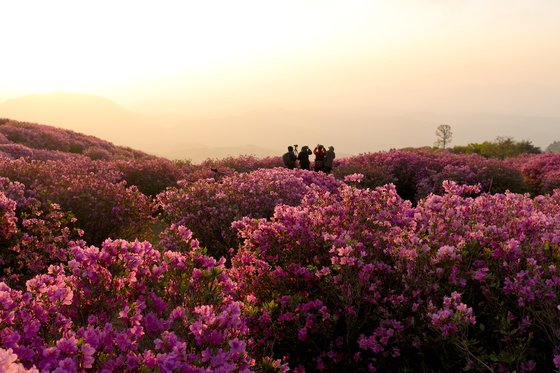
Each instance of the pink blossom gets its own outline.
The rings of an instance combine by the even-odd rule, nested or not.
[[[11,348],[7,349],[0,348],[0,371],[8,373],[38,373],[39,371],[34,366],[30,369],[25,369],[23,365],[17,362],[18,356],[14,354]]]
[[[359,183],[364,179],[364,175],[363,174],[355,173],[356,174],[347,175],[344,177],[344,181],[348,183]]]
[[[559,369],[560,369],[560,354],[558,354],[554,356],[553,362],[556,368]]]

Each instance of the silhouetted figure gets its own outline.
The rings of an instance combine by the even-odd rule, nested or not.
[[[326,152],[326,150],[323,145],[319,144],[314,148],[313,154],[315,155],[315,159],[314,170],[317,171],[323,171],[324,169],[324,159]]]
[[[311,149],[308,146],[304,145],[298,155],[299,164],[301,169],[310,170],[310,162],[309,157],[312,153]]]
[[[329,147],[325,154],[324,163],[324,172],[329,174],[332,170],[333,166],[333,162],[335,158],[334,146],[329,146]]]
[[[297,157],[292,146],[288,146],[288,152],[287,152],[282,156],[283,162],[285,167],[289,169],[294,169],[296,165]]]

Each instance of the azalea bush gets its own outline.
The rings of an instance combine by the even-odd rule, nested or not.
[[[201,165],[125,155],[101,143],[82,141],[83,149],[68,153],[73,134],[26,138],[23,134],[38,128],[0,120],[0,367],[0,371],[197,371],[397,371],[454,371],[535,372],[560,370],[560,196],[556,158],[548,155],[534,155],[502,161],[438,151],[419,150],[372,153],[335,161],[334,175],[275,167],[278,157],[262,160],[249,157],[208,160]],[[150,242],[134,238],[150,236]]]
[[[232,259],[231,277],[239,284],[239,297],[245,300],[245,313],[257,344],[264,351],[272,351],[276,358],[287,358],[291,367],[309,370],[456,371],[463,369],[502,371],[550,371],[560,359],[559,262],[560,223],[557,218],[560,211],[559,194],[531,199],[528,195],[502,194],[473,196],[480,191],[478,187],[463,187],[446,182],[444,196],[431,195],[415,207],[400,198],[392,186],[367,191],[345,186],[337,196],[315,188],[298,206],[278,206],[271,220],[246,218],[233,224],[245,242]]]
[[[101,162],[94,162],[82,158],[64,162],[56,161],[26,161],[22,159],[11,161],[0,161],[0,173],[14,181],[20,182],[36,193],[36,197],[45,206],[54,203],[58,204],[63,211],[71,212],[77,220],[75,225],[84,230],[84,239],[90,244],[99,244],[107,238],[124,238],[133,239],[144,232],[150,221],[152,210],[151,201],[134,186],[128,187],[121,174],[115,169]]]
[[[187,181],[194,182],[201,179],[213,179],[219,181],[222,177],[231,176],[238,173],[255,171],[261,169],[266,169],[282,167],[283,163],[280,157],[269,157],[259,158],[252,156],[242,155],[234,157],[228,157],[221,159],[207,159],[199,164],[193,164],[187,161],[178,161],[176,164],[182,172],[182,179]]]
[[[155,159],[151,160],[119,160],[114,162],[113,166],[122,173],[122,179],[125,180],[128,186],[135,186],[144,194],[153,197],[165,190],[166,188],[176,186],[177,182],[181,175],[179,168],[175,166],[172,162],[164,159]]]
[[[555,189],[560,188],[560,154],[556,153],[546,153],[544,154],[520,156],[515,158],[506,159],[505,163],[516,168],[521,172],[534,195],[550,193]]]
[[[188,226],[203,245],[207,247],[215,257],[228,255],[229,249],[237,247],[238,243],[236,231],[230,227],[232,222],[247,216],[256,217],[270,217],[276,205],[282,204],[293,205],[298,204],[310,185],[318,185],[325,190],[336,191],[340,182],[327,175],[301,170],[279,169],[263,169],[248,173],[235,174],[221,178],[219,182],[212,179],[202,179],[193,183],[185,182],[179,187],[169,189],[158,196],[159,207],[162,211],[162,217],[165,222]]]
[[[35,367],[41,371],[191,371],[247,372],[258,366],[283,368],[281,363],[270,358],[255,362],[250,353],[248,330],[241,313],[241,303],[232,297],[235,286],[226,273],[223,261],[206,256],[188,230],[180,226],[172,226],[162,236],[162,251],[158,251],[147,242],[108,240],[100,247],[72,247],[70,261],[63,265],[51,266],[47,272],[28,281],[26,291],[17,291],[0,282],[0,343],[9,363],[20,364],[27,368]]]
[[[479,184],[483,191],[495,193],[501,193],[507,190],[520,193],[528,191],[521,173],[517,168],[500,160],[488,159],[478,155],[460,155],[447,152],[417,149],[415,150],[394,150],[387,152],[368,153],[335,161],[336,165],[332,173],[339,178],[358,172],[364,175],[364,180],[360,187],[368,187],[372,188],[391,183],[395,185],[398,193],[402,198],[416,202],[432,193],[443,194],[442,183],[445,179],[464,184]]]
[[[0,177],[0,279],[9,283],[15,287],[24,287],[25,281],[37,274],[45,272],[49,264],[57,264],[66,260],[68,255],[68,245],[84,245],[81,239],[83,232],[74,226],[75,220],[71,215],[60,210],[59,206],[55,204],[44,206],[33,195],[33,191],[26,190],[23,184]]]
[[[249,172],[264,168],[269,168],[282,167],[283,163],[280,156],[258,158],[254,156],[246,155],[239,156],[232,156],[220,159],[207,159],[200,164],[200,168],[214,168],[219,170],[224,168],[233,170],[237,172]]]

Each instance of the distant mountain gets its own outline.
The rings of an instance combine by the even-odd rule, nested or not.
[[[188,124],[191,137],[205,143],[220,146],[231,145],[234,141],[252,144],[282,152],[291,144],[314,146],[318,143],[334,146],[338,154],[348,155],[369,152],[410,147],[432,146],[436,139],[435,132],[438,125],[445,123],[451,125],[454,136],[451,145],[464,145],[474,142],[493,141],[499,136],[508,136],[518,140],[528,140],[543,150],[552,142],[560,139],[560,118],[486,113],[471,114],[451,113],[407,113],[400,115],[386,115],[363,108],[359,110],[335,111],[327,110],[320,112],[286,110],[253,111],[242,115],[203,120],[191,120]],[[184,133],[178,126],[176,133]]]
[[[188,137],[195,138],[200,142],[223,147],[235,143],[253,144],[265,148],[272,149],[278,154],[286,151],[287,146],[296,144],[300,146],[307,145],[312,148],[319,143],[328,146],[334,146],[338,154],[356,154],[362,152],[375,151],[408,146],[422,146],[431,144],[436,125],[398,116],[382,116],[374,113],[358,114],[353,112],[335,111],[316,112],[293,110],[262,110],[250,112],[240,115],[209,119],[191,120],[183,125],[189,130]],[[177,125],[175,132],[181,133],[181,125]]]
[[[101,110],[109,115],[130,115],[130,113],[110,100],[102,97],[91,95],[78,93],[64,92],[57,92],[48,94],[32,94],[6,100],[0,107],[4,110],[11,110],[22,115],[37,115],[39,110],[45,112],[54,111],[59,114],[63,111],[72,114],[78,113],[83,114],[99,115]]]
[[[0,117],[9,118],[24,122],[42,123],[68,129],[102,138],[117,144],[138,147],[134,142],[135,133],[150,132],[149,119],[145,117],[129,111],[109,100],[101,97],[83,94],[61,92],[57,93],[34,95],[29,95],[7,100],[0,104]]]
[[[260,158],[270,156],[277,156],[283,154],[282,150],[261,147],[253,145],[225,146],[221,147],[212,146],[208,146],[198,143],[186,143],[168,147],[166,150],[167,157],[174,159],[187,159],[195,163],[199,163],[207,159],[220,159],[232,156],[247,155],[251,155]]]
[[[438,125],[444,123],[450,124],[454,135],[451,145],[465,145],[471,142],[493,141],[497,136],[510,136],[517,140],[529,140],[544,150],[552,141],[560,140],[560,118],[531,116],[487,114],[429,113],[410,113],[391,115],[378,108],[359,107],[346,110],[272,110],[258,110],[240,114],[210,118],[194,118],[187,113],[168,115],[144,115],[130,111],[105,98],[75,93],[53,93],[53,94],[25,96],[0,103],[0,116],[23,121],[43,123],[76,131],[171,159],[189,159],[194,162],[231,155],[248,154],[258,156],[279,155],[286,151],[288,145],[307,145],[312,147],[319,143],[328,146],[333,145],[339,156],[397,148],[431,146],[435,140],[435,131]]]

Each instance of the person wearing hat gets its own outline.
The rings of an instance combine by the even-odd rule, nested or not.
[[[324,172],[329,174],[332,170],[333,166],[333,162],[335,158],[334,146],[329,146],[328,149],[325,154],[324,161]]]

